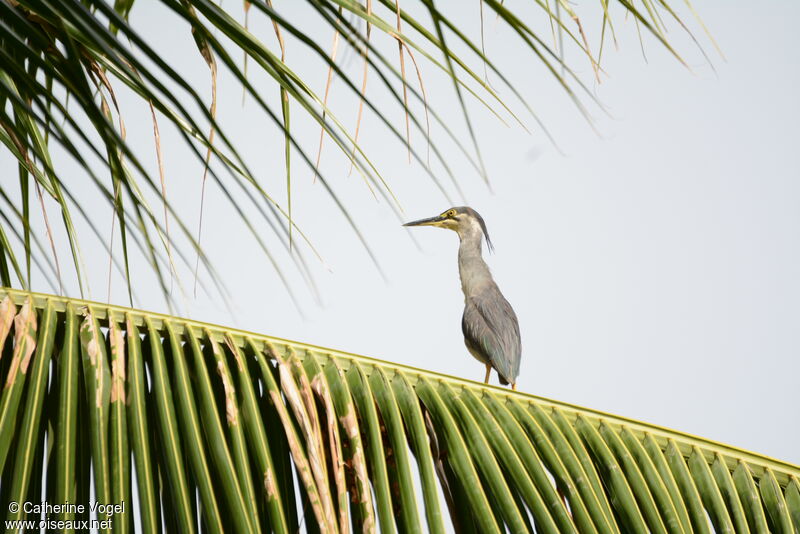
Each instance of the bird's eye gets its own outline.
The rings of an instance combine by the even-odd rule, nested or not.
[[[456,211],[454,210],[450,210],[446,213],[446,217],[451,218],[456,216]]]

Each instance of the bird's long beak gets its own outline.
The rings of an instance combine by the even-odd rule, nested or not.
[[[422,226],[426,225],[435,226],[444,219],[440,216],[436,216],[427,218],[414,221],[406,223],[402,226],[408,227],[415,226]]]

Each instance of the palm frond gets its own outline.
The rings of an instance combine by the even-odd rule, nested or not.
[[[503,121],[509,119],[525,126],[519,105],[539,122],[526,96],[485,52],[484,39],[468,36],[448,9],[431,0],[402,7],[395,1],[308,0],[289,8],[266,2],[245,2],[246,21],[238,22],[231,9],[207,0],[163,0],[157,5],[196,41],[196,49],[211,70],[211,97],[198,89],[166,60],[161,45],[134,21],[138,5],[131,0],[105,1],[7,0],[0,2],[0,139],[6,156],[18,163],[19,184],[0,183],[4,199],[14,199],[13,215],[5,213],[0,230],[0,277],[5,285],[30,286],[32,268],[39,269],[52,286],[58,277],[59,263],[30,230],[37,208],[29,202],[35,188],[60,211],[63,229],[50,233],[67,236],[75,278],[65,289],[69,293],[76,283],[81,296],[90,294],[80,244],[94,238],[114,253],[111,258],[128,284],[129,301],[134,299],[129,257],[136,248],[146,260],[168,302],[174,298],[172,287],[178,269],[215,273],[198,232],[190,228],[188,213],[179,212],[167,197],[157,122],[154,126],[159,176],[148,170],[148,155],[126,137],[118,99],[122,93],[147,107],[155,120],[177,132],[204,171],[198,190],[209,176],[242,221],[293,298],[297,298],[284,273],[289,260],[312,287],[312,270],[294,244],[297,225],[293,215],[292,179],[303,165],[316,174],[314,150],[290,124],[290,113],[310,118],[372,190],[400,216],[400,205],[385,174],[358,140],[363,111],[370,113],[449,198],[451,188],[462,191],[431,128],[430,120],[457,147],[479,175],[487,178],[468,111],[473,102],[486,108]],[[215,111],[224,94],[216,94],[217,71],[236,80],[269,127],[282,133],[286,191],[267,189],[265,177],[249,169],[234,132]],[[485,0],[498,19],[520,37],[519,56],[540,62],[588,118],[584,101],[594,102],[594,95],[563,58],[563,46],[553,49],[538,32],[529,12],[492,0]],[[413,60],[419,80],[426,63],[451,81],[465,119],[471,150],[467,150],[434,103],[406,80],[404,52]],[[664,1],[637,3],[622,0],[589,8],[603,11],[603,29],[615,14],[630,15],[659,43],[680,59],[675,43],[666,40],[666,22],[672,20],[686,30],[677,8]],[[300,76],[292,54],[286,55],[286,39],[299,53],[311,52],[358,103],[356,124],[353,133],[339,118],[354,111],[340,109],[313,88],[319,85]],[[599,60],[591,56],[583,25],[576,36],[567,25],[578,20],[577,8],[558,2],[537,2],[535,11],[572,43],[600,74]],[[322,23],[365,63],[362,75],[350,75],[320,44],[296,9]],[[117,249],[100,230],[107,221],[79,201],[87,190],[98,194],[115,218]],[[345,200],[336,195],[332,176],[321,176],[322,187],[374,259]],[[365,89],[367,69],[372,72],[397,109],[383,108]],[[274,27],[278,41],[263,39],[250,30],[259,16]],[[381,35],[398,42],[399,60],[385,57],[376,42]],[[411,142],[413,128],[436,159],[433,166]],[[482,70],[500,81],[513,98],[512,105],[478,71]],[[262,238],[257,229],[266,223],[278,245]],[[270,93],[254,80],[254,68],[276,92]],[[245,204],[233,193],[242,191],[257,210],[244,209]],[[405,131],[395,125],[396,110],[406,117]],[[65,168],[77,164],[79,174],[65,179]],[[450,177],[449,187],[439,179],[442,171]],[[280,105],[264,94],[280,94]],[[151,198],[159,198],[159,210],[151,206]],[[417,105],[424,105],[425,119],[420,116]]]
[[[657,426],[572,405],[374,359],[159,314],[14,290],[0,290],[0,383],[4,384],[0,404],[0,482],[4,496],[20,502],[37,483],[75,504],[88,501],[87,488],[93,486],[99,503],[125,503],[124,512],[112,516],[114,531],[128,528],[136,514],[141,524],[157,530],[161,520],[191,532],[201,529],[216,532],[296,531],[299,524],[319,532],[445,532],[449,524],[458,532],[620,533],[625,532],[795,532],[800,526],[800,466]],[[38,467],[45,457],[44,442],[55,444],[55,454],[45,474]],[[300,503],[295,501],[292,471],[296,471]],[[58,410],[46,416],[43,406],[57,403]],[[135,483],[139,498],[129,500]],[[69,519],[69,512],[52,519]],[[23,511],[7,519],[23,518]]]

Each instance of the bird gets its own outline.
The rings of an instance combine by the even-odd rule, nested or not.
[[[484,382],[488,385],[492,368],[496,370],[500,383],[516,389],[521,357],[521,339],[518,319],[512,307],[500,291],[482,257],[482,244],[485,239],[488,249],[492,251],[493,247],[483,218],[473,208],[462,206],[451,208],[436,216],[405,223],[404,227],[431,226],[455,231],[460,239],[458,254],[458,267],[465,304],[462,320],[462,330],[466,347],[472,356],[485,365],[486,370]]]

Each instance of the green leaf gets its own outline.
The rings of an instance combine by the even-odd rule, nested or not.
[[[86,384],[91,446],[92,467],[95,492],[98,504],[109,505],[113,502],[111,483],[109,451],[109,417],[111,385],[111,375],[107,353],[106,343],[98,322],[91,307],[86,307],[79,334],[81,343],[84,380]],[[111,528],[107,526],[101,530],[110,532]]]
[[[134,457],[138,495],[141,527],[143,531],[154,532],[160,528],[161,522],[156,479],[158,472],[150,438],[151,432],[147,414],[147,385],[139,330],[130,314],[126,314],[127,352],[127,392],[128,410],[127,419],[130,432],[130,444]]]
[[[405,366],[164,315],[0,288],[0,375],[5,384],[0,402],[9,432],[0,435],[6,458],[0,500],[62,499],[85,508],[60,510],[52,519],[86,521],[92,491],[100,504],[126,504],[123,512],[112,515],[113,530],[132,530],[138,522],[143,530],[188,532],[207,531],[344,532],[421,531],[423,515],[430,532],[454,531],[472,533],[511,531],[613,533],[661,530],[680,533],[716,531],[793,533],[800,515],[800,467],[721,444],[625,418]],[[36,521],[37,515],[22,511],[11,516]],[[446,501],[449,521],[444,517],[440,499]]]
[[[715,483],[709,466],[702,452],[695,447],[688,461],[689,467],[705,506],[709,513],[716,532],[731,533],[735,532],[731,518],[726,508],[720,489]]]
[[[780,487],[771,469],[767,468],[759,481],[759,487],[761,495],[768,513],[768,517],[772,526],[772,531],[781,534],[793,534],[793,530],[792,523],[786,503]]]
[[[29,384],[26,391],[26,401],[23,411],[20,428],[20,435],[17,439],[19,454],[16,454],[14,472],[11,484],[10,501],[19,503],[27,501],[28,490],[31,480],[34,462],[33,454],[38,450],[36,444],[43,441],[38,436],[41,426],[42,408],[46,391],[49,366],[52,354],[56,323],[56,319],[53,304],[49,303],[45,309],[40,326],[39,337],[31,368]],[[8,519],[21,519],[23,510],[11,514]],[[41,484],[42,479],[38,478],[32,482],[37,485]]]
[[[643,512],[636,503],[639,496],[646,504],[651,497],[648,492],[643,495],[634,495],[634,491],[643,490],[640,478],[636,478],[632,481],[625,477],[633,474],[632,469],[623,470],[612,451],[596,428],[585,420],[582,416],[578,416],[576,427],[581,436],[588,444],[599,466],[601,476],[610,489],[611,501],[617,512],[623,516],[625,524],[635,531],[645,531],[647,527],[643,516]],[[647,510],[652,515],[652,506]]]
[[[747,518],[750,531],[760,534],[765,534],[769,532],[769,529],[759,493],[757,488],[754,482],[752,474],[746,463],[740,461],[733,473],[733,479],[739,498],[743,505]]]
[[[79,408],[80,380],[79,361],[79,320],[76,312],[70,304],[66,307],[64,332],[58,362],[58,409],[55,452],[56,471],[55,476],[55,501],[66,503],[79,503],[77,492],[79,485],[77,481],[78,459],[80,448],[77,423]],[[74,511],[68,509],[56,516],[62,521],[75,520]]]
[[[735,489],[732,478],[724,459],[718,453],[712,465],[712,472],[716,483],[722,495],[726,505],[731,515],[736,533],[745,533],[749,534],[749,529],[744,510],[738,494]]]
[[[380,2],[411,29],[404,33],[356,0],[309,0],[298,4],[314,16],[296,22],[266,2],[245,2],[280,34],[278,44],[266,44],[233,17],[233,8],[207,0],[163,0],[159,3],[177,31],[193,37],[209,67],[225,67],[255,104],[257,116],[266,118],[269,126],[282,133],[286,196],[285,208],[274,201],[284,195],[246,165],[234,128],[222,128],[224,122],[196,87],[168,62],[162,42],[148,33],[135,14],[133,0],[66,2],[47,0],[19,0],[0,3],[0,145],[17,162],[19,181],[3,191],[20,216],[16,229],[4,212],[0,229],[0,281],[10,287],[14,269],[23,288],[30,284],[33,265],[48,266],[50,251],[38,246],[30,200],[32,187],[41,187],[59,206],[64,237],[68,241],[80,294],[90,290],[80,249],[91,237],[108,246],[98,229],[107,223],[83,205],[81,192],[92,188],[115,213],[121,246],[112,259],[123,273],[131,303],[134,289],[130,268],[135,246],[142,254],[168,303],[174,299],[164,268],[172,272],[173,253],[183,261],[196,254],[219,292],[226,297],[224,285],[188,227],[186,215],[166,200],[140,149],[125,138],[114,90],[120,83],[130,90],[132,101],[159,111],[178,132],[184,144],[204,167],[214,157],[207,171],[260,248],[292,299],[297,299],[282,266],[283,254],[300,271],[311,291],[316,292],[310,270],[295,242],[297,227],[293,180],[300,162],[315,168],[293,124],[305,117],[318,124],[368,184],[400,216],[400,206],[380,166],[338,118],[342,114],[323,103],[311,88],[313,79],[301,74],[286,57],[282,35],[293,36],[301,58],[308,53],[318,56],[377,120],[378,127],[410,152],[447,200],[452,188],[463,197],[463,179],[416,115],[406,93],[425,106],[447,137],[482,178],[487,176],[470,110],[473,99],[502,122],[508,115],[525,128],[515,108],[521,106],[532,114],[531,98],[498,69],[497,57],[475,41],[450,6],[426,0],[420,5],[428,17],[418,17],[392,0]],[[564,47],[553,51],[533,28],[541,16],[596,67],[581,28],[580,39],[566,25],[578,20],[577,9],[560,0],[552,11],[548,0],[533,12],[492,0],[486,4],[520,39],[513,48],[523,60],[543,65],[585,116],[584,100],[595,101],[593,93],[565,61]],[[401,53],[418,54],[449,78],[467,128],[451,128],[452,118],[439,114],[367,37],[357,22],[364,21],[372,30],[400,43]],[[606,1],[585,6],[612,28],[612,15],[631,16],[680,62],[677,38],[667,38],[670,19],[696,40],[672,2],[645,0],[642,5],[622,0],[618,10],[610,10]],[[363,58],[396,105],[378,105],[379,99],[363,94],[358,83],[319,46],[320,22]],[[453,184],[448,189],[395,123],[398,108],[421,133]],[[379,270],[378,262],[345,199],[335,193],[331,177],[323,177],[322,185],[330,201],[348,223]],[[512,105],[478,73],[481,69],[500,80],[516,101]],[[167,232],[166,223],[148,203],[148,197],[162,200],[175,232]],[[276,244],[262,235],[264,221],[277,238]],[[251,83],[257,68],[268,91]],[[57,269],[45,271],[46,284],[58,278]],[[249,78],[237,59],[242,56],[251,67]],[[70,158],[77,164],[77,172],[63,167]],[[278,93],[280,105],[267,97]],[[249,201],[259,213],[244,208]],[[697,15],[687,1],[690,18]]]
[[[132,531],[133,517],[130,512],[131,492],[130,448],[128,438],[126,375],[126,360],[127,354],[123,330],[117,322],[112,320],[108,331],[111,369],[110,402],[110,460],[111,502],[116,512],[98,516],[104,519],[113,519],[112,527],[114,531],[126,533]]]
[[[271,449],[275,444],[268,439],[261,417],[254,388],[245,355],[228,335],[225,340],[228,348],[233,355],[237,377],[237,381],[242,405],[242,421],[250,452],[259,469],[259,479],[263,485],[258,492],[266,500],[270,524],[274,531],[280,534],[286,534],[288,530],[284,508],[282,491],[277,481]]]
[[[202,449],[195,447],[183,447],[171,381],[160,331],[156,330],[151,318],[145,318],[152,379],[151,390],[154,400],[157,417],[158,439],[162,460],[159,470],[166,481],[165,488],[169,494],[169,501],[174,511],[175,523],[183,532],[192,533],[197,532],[196,517],[194,510],[194,486],[190,489],[187,473],[191,467],[184,461],[184,450],[188,451],[193,466],[202,466]],[[205,496],[203,515],[207,525],[219,525],[219,513],[216,507],[216,500],[209,496],[207,485],[202,485],[201,498]],[[171,356],[174,365],[183,369],[184,363],[178,356]],[[178,399],[184,398],[189,392],[179,389]],[[190,443],[198,443],[190,440],[196,436],[186,433]],[[178,409],[183,408],[184,402],[178,401]],[[165,339],[165,344],[170,343],[171,339]]]

